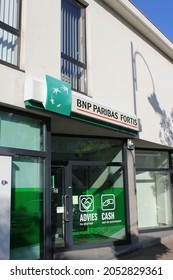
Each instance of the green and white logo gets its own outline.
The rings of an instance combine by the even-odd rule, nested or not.
[[[71,112],[72,97],[71,90],[71,85],[61,80],[59,80],[51,76],[47,75],[46,76],[46,84],[47,88],[46,93],[46,98],[44,106],[46,110],[61,114],[68,116],[70,116]]]
[[[93,195],[81,195],[79,198],[79,210],[82,212],[87,212],[94,211],[94,199]]]
[[[101,207],[103,211],[110,211],[115,210],[115,195],[113,194],[103,194],[101,197]]]

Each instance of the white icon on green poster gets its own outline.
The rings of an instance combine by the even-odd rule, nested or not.
[[[87,212],[94,211],[94,199],[93,195],[81,195],[79,198],[79,208],[81,212]]]
[[[106,211],[115,210],[115,195],[113,194],[103,194],[101,197],[101,207],[103,211]]]

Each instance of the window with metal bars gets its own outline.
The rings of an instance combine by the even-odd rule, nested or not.
[[[0,63],[3,63],[16,66],[19,67],[19,53],[20,31],[20,14],[21,0],[0,0]]]
[[[81,4],[80,1],[72,0],[62,0],[61,13],[61,79],[71,84],[72,89],[81,93],[87,94],[87,82],[86,75],[87,77],[86,54],[86,16],[85,18],[86,7]]]

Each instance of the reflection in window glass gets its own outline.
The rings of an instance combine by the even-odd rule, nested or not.
[[[136,175],[137,198],[138,214],[138,223],[139,229],[166,227],[173,226],[172,208],[171,197],[171,189],[169,172],[163,171],[162,172],[156,171],[148,171],[140,172],[138,171]]]
[[[137,168],[136,177],[137,201],[138,213],[138,225],[139,229],[159,228],[164,227],[168,227],[173,226],[172,205],[172,198],[170,178],[169,167],[169,156],[168,152],[162,151],[140,150],[136,150],[136,170]]]
[[[78,1],[62,0],[61,13],[61,58],[62,56],[61,63],[61,79],[71,84],[72,89],[76,90],[82,93],[87,93],[86,78],[86,45],[85,22],[85,7],[81,5]]]
[[[125,229],[125,209],[124,196],[123,173],[122,167],[108,166],[73,166],[73,178],[72,182],[73,192],[73,236],[74,244],[107,242],[122,240],[126,238]]]
[[[19,37],[15,35],[0,28],[0,59],[9,63],[16,65],[18,64],[19,41]]]
[[[17,157],[13,160],[12,167],[12,181],[11,204],[11,259],[40,259],[40,255],[42,230],[42,202],[43,180],[42,182],[43,174],[43,162],[40,158],[21,157]]]
[[[17,29],[19,28],[19,16],[20,0],[1,0],[0,3],[0,21],[1,21],[10,26]]]
[[[0,114],[0,146],[2,146],[20,148],[32,150],[42,151],[44,149],[43,136],[43,123],[38,119],[34,119],[29,117],[18,115],[14,113],[5,112],[1,111]]]
[[[67,60],[62,58],[61,61],[61,79],[66,82],[70,83],[70,84],[75,91],[75,89],[78,91],[82,92],[86,92],[87,90],[86,80],[87,74],[86,68],[75,64]]]
[[[65,137],[53,136],[52,139],[52,159],[55,160],[74,160],[95,161],[99,161],[118,162],[122,162],[122,143],[120,140],[108,139],[99,139],[85,138],[69,137]]]
[[[1,0],[0,3],[0,60],[14,65],[19,67],[19,55],[20,35],[20,9],[21,1],[19,0]]]
[[[139,168],[169,168],[169,160],[168,153],[166,152],[161,151],[157,151],[141,150],[142,151],[137,150],[136,153],[136,167]]]

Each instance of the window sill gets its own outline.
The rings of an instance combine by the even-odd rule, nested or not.
[[[12,64],[7,62],[0,59],[0,64],[4,66],[6,66],[19,71],[24,72],[26,71],[24,70],[19,68],[19,66],[15,65]]]

